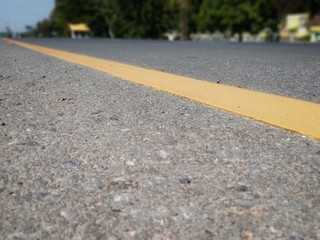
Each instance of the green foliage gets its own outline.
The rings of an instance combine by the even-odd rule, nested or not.
[[[56,34],[55,30],[55,26],[54,22],[49,20],[50,19],[46,19],[42,21],[37,23],[37,25],[35,33],[36,36],[45,37],[52,37]]]
[[[287,14],[290,13],[296,13],[307,12],[311,14],[312,17],[315,13],[319,13],[320,7],[320,0],[289,0],[291,1],[285,0],[271,0],[272,4],[274,5],[275,11],[277,11],[278,16],[283,17]]]
[[[38,22],[37,25],[26,33],[25,36],[40,37],[53,37],[62,36],[63,34],[64,29],[62,28],[53,16],[53,14],[48,18]]]
[[[204,0],[201,6],[200,11],[198,17],[198,24],[201,30],[211,30],[229,31],[232,33],[237,33],[241,34],[246,31],[255,33],[259,31],[261,27],[260,25],[261,17],[258,12],[259,8],[258,1],[238,0]]]
[[[87,23],[91,30],[92,36],[106,36],[120,38],[161,38],[166,31],[175,30],[180,31],[180,39],[187,39],[189,33],[199,31],[214,31],[219,30],[225,33],[238,33],[241,39],[242,32],[247,32],[256,33],[267,27],[274,31],[277,31],[278,25],[287,13],[308,12],[313,15],[320,11],[320,0],[211,0],[56,0],[56,6],[49,18],[39,22],[35,28],[28,35],[48,37],[57,36],[69,36],[68,23]]]
[[[241,39],[242,32],[247,32],[256,33],[265,28],[269,28],[277,32],[278,25],[285,15],[291,13],[306,12],[310,12],[311,15],[316,13],[320,8],[320,0],[290,0],[292,1],[284,0],[204,0],[200,8],[199,14],[196,19],[200,30],[219,30],[223,32],[228,31],[232,33],[238,33]]]
[[[107,23],[109,27],[109,30],[112,36],[116,37],[125,38],[159,38],[163,33],[169,24],[168,23],[168,19],[166,16],[166,6],[162,0],[124,0],[120,1],[116,0],[106,0],[105,17]]]
[[[189,31],[192,32],[197,32],[199,30],[198,21],[198,16],[200,9],[201,6],[203,2],[203,0],[190,0],[189,13]]]
[[[54,16],[57,20],[63,30],[63,35],[67,35],[68,31],[68,23],[87,23],[92,31],[93,36],[105,36],[107,32],[107,26],[104,19],[104,13],[103,11],[105,7],[105,0],[56,0],[56,5],[54,11]]]

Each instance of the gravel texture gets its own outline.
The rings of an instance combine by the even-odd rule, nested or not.
[[[234,86],[310,101],[320,103],[320,45],[284,44],[265,44],[217,42],[169,42],[165,41],[127,40],[89,39],[83,40],[61,39],[25,39],[29,42],[73,52],[109,59],[140,66],[192,77]]]
[[[320,239],[320,142],[286,131],[131,83],[100,72],[49,57],[0,41],[0,235],[2,239],[165,239],[271,239]]]

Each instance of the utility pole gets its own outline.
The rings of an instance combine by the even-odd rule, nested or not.
[[[13,34],[9,26],[7,26],[6,29],[6,37],[8,38],[12,38],[13,36]]]

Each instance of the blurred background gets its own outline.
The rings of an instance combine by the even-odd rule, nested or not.
[[[320,42],[320,0],[54,0],[0,0],[0,36],[13,37],[59,37],[82,38],[95,37],[118,38],[135,38],[181,40],[203,40],[226,39],[233,41],[256,42]]]

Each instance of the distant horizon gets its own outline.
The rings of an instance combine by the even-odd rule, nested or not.
[[[25,32],[26,30],[26,26],[30,26],[35,27],[37,22],[49,17],[54,7],[54,0],[27,0],[29,1],[21,0],[1,0],[0,5],[0,32],[6,32],[6,27],[10,28],[12,32],[16,33]]]

